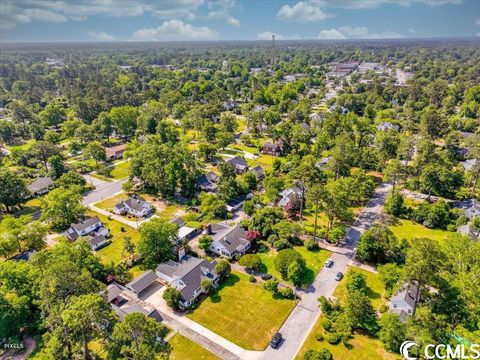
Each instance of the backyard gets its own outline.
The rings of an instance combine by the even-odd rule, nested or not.
[[[397,219],[397,222],[389,227],[399,239],[405,239],[410,241],[416,238],[429,238],[434,240],[441,241],[445,240],[448,235],[452,234],[452,232],[440,229],[430,229],[412,221],[408,220]]]
[[[356,332],[349,341],[347,346],[341,343],[336,345],[332,345],[325,341],[317,341],[316,336],[324,331],[321,325],[324,318],[322,314],[317,321],[298,354],[297,359],[302,359],[305,352],[310,349],[319,350],[323,348],[330,350],[333,355],[334,359],[351,360],[361,359],[380,360],[392,360],[397,359],[397,356],[386,351],[383,347],[383,345],[379,339]],[[368,295],[372,302],[374,308],[378,309],[380,305],[386,303],[382,296],[384,290],[383,285],[377,274],[369,271],[354,267],[350,267],[347,271],[347,276],[349,272],[355,271],[364,274],[366,277],[368,288]],[[345,300],[346,292],[346,275],[336,289],[333,295],[338,298],[341,303]]]
[[[246,349],[257,350],[262,350],[266,348],[272,336],[276,333],[295,306],[295,301],[273,297],[271,293],[265,290],[262,284],[250,283],[247,275],[236,272],[232,272],[228,279],[220,286],[218,290],[203,301],[188,317],[229,340]]]
[[[113,263],[118,264],[128,255],[123,253],[123,241],[124,237],[130,237],[133,244],[137,244],[139,240],[139,235],[138,231],[116,220],[110,220],[104,215],[91,211],[90,210],[89,215],[98,217],[102,222],[110,231],[111,239],[110,237],[111,243],[105,247],[95,252],[96,255],[101,259],[102,263],[107,264]]]
[[[307,271],[304,277],[304,284],[309,285],[312,283],[315,277],[323,266],[326,260],[330,257],[331,253],[327,250],[321,249],[314,251],[310,251],[302,246],[298,246],[293,248],[299,253],[300,253],[305,260],[307,268]],[[259,255],[265,268],[263,272],[269,273],[279,279],[282,278],[280,273],[276,270],[274,261],[276,257],[276,252],[272,251],[265,253],[259,253]]]

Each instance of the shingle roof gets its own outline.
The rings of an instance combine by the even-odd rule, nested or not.
[[[246,238],[246,231],[242,228],[238,226],[234,227],[229,227],[224,225],[218,224],[211,224],[212,236],[212,240],[220,242],[231,254],[236,250],[238,250],[248,244],[250,242]]]
[[[405,283],[401,291],[392,296],[391,301],[394,302],[399,301],[403,301],[413,308],[415,308],[416,302],[418,299],[419,289],[419,285],[417,281],[413,281],[410,283]]]
[[[99,246],[100,245],[105,242],[106,238],[106,237],[102,235],[98,235],[94,237],[89,241],[90,246],[95,247]]]
[[[158,277],[154,271],[148,270],[141,275],[130,282],[126,285],[126,287],[131,289],[138,294],[139,293],[144,290],[158,279]]]
[[[98,217],[94,216],[95,217],[91,217],[81,222],[76,224],[72,224],[71,227],[78,233],[95,224],[100,223],[101,225],[101,223]]]
[[[235,167],[248,167],[248,164],[244,158],[240,156],[236,156],[236,157],[226,160]]]
[[[181,218],[180,217],[176,217],[170,221],[171,223],[176,224],[179,228],[185,225],[186,222]]]
[[[37,179],[27,186],[27,188],[30,192],[34,192],[39,190],[53,186],[54,184],[53,180],[49,177],[42,177]]]

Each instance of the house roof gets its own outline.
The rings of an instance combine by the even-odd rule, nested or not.
[[[192,298],[196,290],[200,287],[201,281],[204,278],[208,278],[212,280],[218,276],[214,269],[217,261],[210,262],[206,259],[202,259],[191,256],[184,256],[179,262],[169,261],[158,265],[156,271],[174,279],[176,287],[178,287],[183,299],[187,300]]]
[[[27,186],[27,188],[30,192],[34,192],[54,185],[54,184],[53,180],[49,177],[40,177]]]
[[[87,219],[81,222],[74,224],[71,225],[71,229],[72,228],[78,233],[86,229],[87,228],[92,226],[98,223],[102,224],[98,217],[94,216],[94,217],[87,218]]]
[[[250,170],[255,173],[259,176],[259,177],[264,175],[264,173],[263,168],[259,165],[256,166]]]
[[[238,167],[248,167],[248,164],[244,158],[240,156],[236,156],[236,157],[226,160],[228,162],[234,166],[235,168]]]
[[[396,302],[403,301],[407,303],[411,308],[415,308],[416,303],[418,299],[419,291],[419,286],[418,282],[414,280],[410,283],[406,283],[399,292],[398,292],[391,298],[391,302]]]
[[[137,195],[130,196],[127,200],[123,201],[116,205],[117,208],[121,210],[122,209],[126,206],[134,210],[138,211],[142,211],[146,208],[150,208],[151,206],[150,204],[141,197]]]
[[[139,293],[144,290],[158,279],[156,273],[150,270],[148,270],[127,284],[126,287],[132,289],[134,292]]]
[[[126,144],[121,144],[116,146],[110,147],[105,147],[106,157],[109,158],[113,156],[116,156],[123,153],[124,152],[126,148]]]
[[[96,247],[102,244],[106,241],[106,237],[102,235],[97,235],[89,240],[89,242],[90,246],[95,247]]]
[[[242,228],[238,226],[232,227],[220,224],[212,224],[211,227],[212,234],[211,235],[213,241],[217,241],[221,244],[231,253],[235,252],[234,251],[243,249],[249,242],[246,238],[246,231]]]
[[[180,217],[176,217],[169,222],[175,224],[176,224],[179,228],[185,225],[186,222],[181,218]]]
[[[124,290],[124,287],[116,283],[111,283],[113,284],[108,285],[106,290],[107,300],[109,303],[116,299]]]
[[[267,148],[269,149],[276,150],[280,148],[280,145],[268,142],[263,145],[263,148]]]

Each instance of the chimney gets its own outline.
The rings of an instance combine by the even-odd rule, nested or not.
[[[185,247],[181,246],[183,247],[181,247],[178,249],[178,253],[179,261],[183,260],[182,259],[186,254]]]
[[[207,235],[211,235],[212,233],[212,229],[211,224],[207,224],[205,230],[205,234]]]

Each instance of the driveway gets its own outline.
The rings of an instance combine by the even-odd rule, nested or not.
[[[285,339],[277,350],[268,347],[263,353],[262,359],[289,360],[294,359],[308,335],[314,326],[320,315],[320,311],[317,300],[320,296],[331,297],[338,283],[334,278],[337,272],[345,272],[349,264],[354,257],[358,241],[362,233],[374,224],[374,222],[382,211],[386,195],[392,186],[388,184],[382,184],[377,190],[365,208],[359,216],[352,227],[347,232],[346,238],[341,246],[344,251],[340,252],[334,252],[331,257],[334,262],[333,268],[323,268],[317,276],[310,288],[304,293],[301,300],[290,315],[279,331]]]

